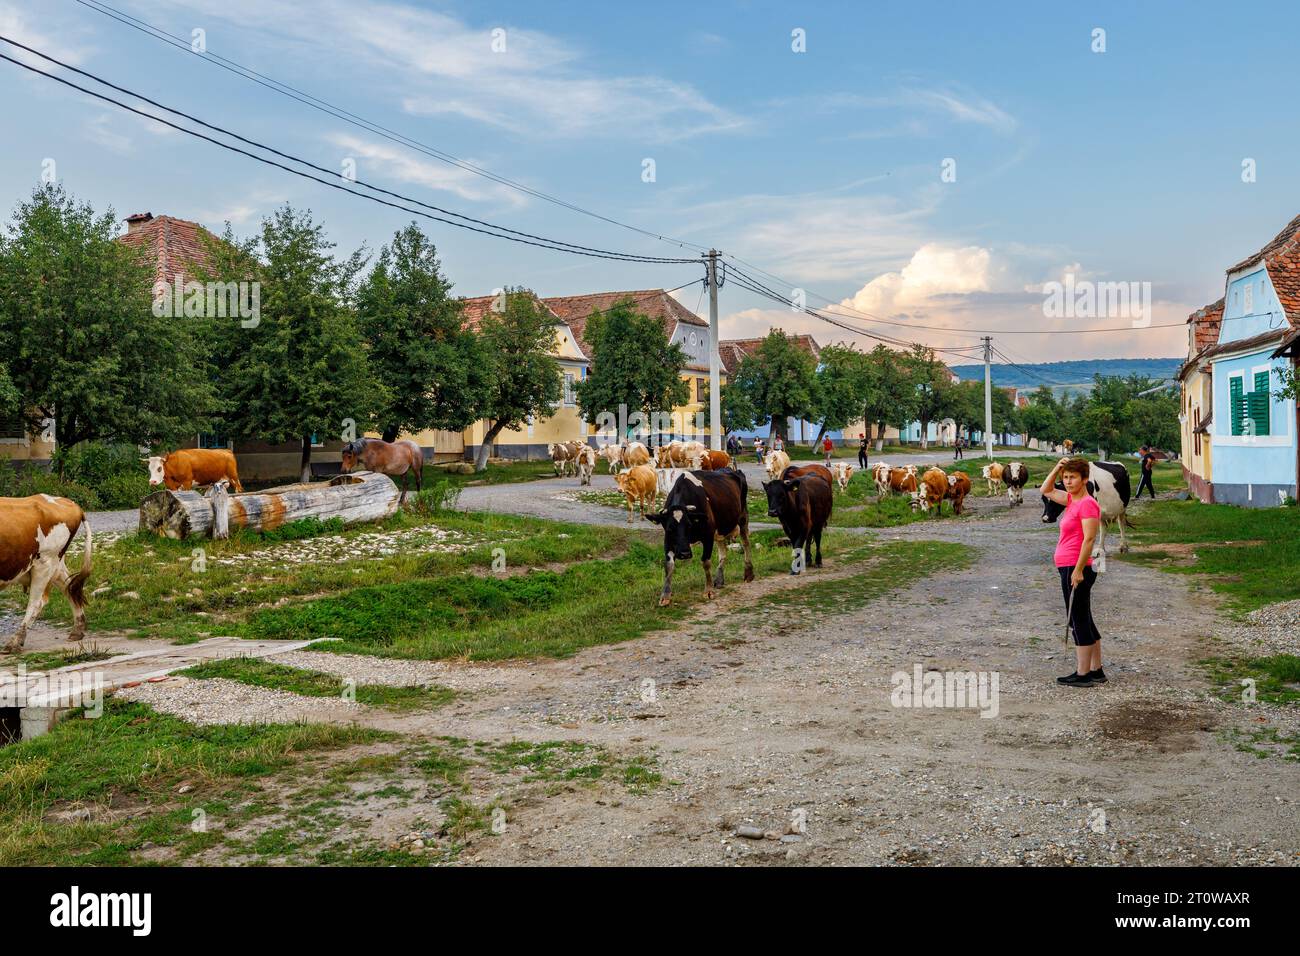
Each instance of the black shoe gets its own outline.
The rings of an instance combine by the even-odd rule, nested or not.
[[[1091,671],[1088,676],[1094,683],[1104,684],[1109,681],[1102,668],[1098,668],[1098,669]]]
[[[1084,687],[1093,686],[1094,682],[1092,675],[1080,675],[1076,672],[1065,676],[1057,678],[1057,683],[1062,685],[1074,687]]]

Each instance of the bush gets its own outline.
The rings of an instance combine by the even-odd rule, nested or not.
[[[74,501],[87,511],[98,510],[103,506],[96,491],[77,482],[59,478],[56,474],[32,467],[17,471],[10,462],[0,462],[0,497],[26,497],[38,494],[45,494],[57,497],[65,497]]]
[[[152,492],[147,474],[118,474],[110,476],[99,483],[97,488],[103,509],[120,510],[137,509],[142,500]]]
[[[460,490],[459,486],[443,478],[424,489],[417,495],[408,497],[405,507],[410,512],[421,515],[436,515],[454,509],[458,501]]]

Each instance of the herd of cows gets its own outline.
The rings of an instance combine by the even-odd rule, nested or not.
[[[723,585],[727,547],[739,538],[744,553],[744,581],[753,581],[749,525],[748,480],[726,452],[708,450],[700,442],[673,442],[653,452],[639,441],[597,449],[580,441],[549,446],[557,474],[575,473],[587,485],[599,459],[604,458],[627,502],[629,524],[635,507],[664,531],[664,583],[659,604],[669,605],[675,562],[692,559],[692,545],[701,544],[706,598]],[[28,629],[45,608],[52,587],[63,591],[72,607],[75,621],[68,640],[79,641],[86,632],[84,588],[94,564],[91,530],[81,507],[69,499],[40,494],[25,498],[0,498],[0,589],[16,584],[29,590],[28,606],[15,635],[2,650],[15,654],[22,649]],[[767,516],[778,519],[792,550],[791,574],[799,574],[808,566],[821,567],[821,537],[832,516],[835,488],[845,491],[855,469],[847,463],[794,465],[783,451],[773,451],[764,460],[768,479],[762,483],[767,500]],[[952,500],[954,514],[960,514],[972,487],[967,473],[877,463],[871,470],[878,496],[909,494],[913,510],[940,515],[944,500]],[[242,494],[234,453],[226,450],[188,449],[146,459],[151,485],[179,491],[207,487],[210,494],[225,494],[228,486]],[[363,439],[345,448],[344,471],[360,466],[395,477],[413,476],[419,489],[423,455],[413,443]],[[1126,467],[1116,462],[1091,462],[1087,486],[1103,513],[1098,549],[1103,549],[1108,524],[1119,522],[1121,551],[1127,550],[1124,534],[1131,485]],[[1011,508],[1020,505],[1030,472],[1022,462],[984,465],[982,475],[992,496],[1005,488]],[[71,542],[84,526],[86,539],[81,569],[72,574],[64,561]],[[1044,496],[1043,522],[1055,522],[1063,507]],[[662,509],[654,512],[660,493],[665,497]]]

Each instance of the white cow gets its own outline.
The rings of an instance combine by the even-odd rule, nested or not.
[[[855,469],[853,465],[843,462],[837,462],[832,465],[832,473],[836,482],[841,492],[845,491]]]
[[[875,484],[877,496],[882,497],[888,496],[891,492],[890,479],[891,466],[884,462],[878,462],[872,469],[872,473]]]
[[[605,460],[608,466],[608,473],[612,474],[616,472],[622,463],[623,451],[622,446],[615,444],[608,444],[599,449],[597,453],[598,457]]]
[[[584,443],[579,450],[576,457],[576,464],[577,472],[581,485],[589,485],[598,460],[596,450]]]
[[[769,480],[773,480],[779,476],[790,464],[790,457],[783,451],[770,451],[766,457],[764,462]]]

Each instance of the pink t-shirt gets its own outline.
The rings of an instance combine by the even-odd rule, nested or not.
[[[1100,518],[1101,514],[1098,502],[1090,495],[1076,501],[1072,498],[1059,518],[1060,534],[1058,545],[1055,552],[1055,566],[1060,567],[1072,567],[1077,564],[1084,538],[1082,520],[1086,518]],[[1091,566],[1092,559],[1090,554],[1086,563]]]

